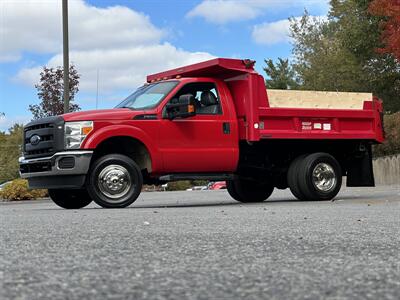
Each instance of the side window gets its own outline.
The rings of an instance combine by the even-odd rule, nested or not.
[[[222,111],[219,96],[216,87],[214,83],[205,82],[203,83],[190,83],[181,88],[177,94],[169,101],[173,102],[178,100],[179,96],[187,94],[191,94],[195,97],[196,105],[196,114],[213,115],[222,114]]]

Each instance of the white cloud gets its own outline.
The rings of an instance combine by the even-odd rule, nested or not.
[[[254,41],[258,44],[271,45],[279,43],[286,42],[290,41],[289,33],[291,32],[289,30],[290,26],[290,22],[287,18],[286,20],[280,20],[275,22],[265,23],[260,24],[253,27],[252,33],[252,37]]]
[[[254,26],[252,32],[252,40],[258,44],[265,45],[272,45],[281,43],[290,42],[291,41],[290,32],[290,23],[289,19],[285,19],[272,22],[267,22],[260,24]],[[328,16],[311,16],[311,22],[322,21],[326,21]],[[295,17],[294,19],[298,21],[302,17]]]
[[[119,6],[104,8],[98,8],[91,6],[81,0],[69,1],[69,15],[70,45],[71,49],[82,50],[88,49],[121,47],[136,44],[151,44],[159,42],[165,33],[153,25],[147,16],[125,7]],[[40,1],[27,0],[23,1],[0,1],[0,14],[0,62],[18,60],[23,51],[39,53],[55,53],[62,50],[62,32],[61,1]]]
[[[147,74],[174,67],[209,59],[214,57],[208,53],[198,52],[189,52],[178,48],[162,40],[166,35],[166,31],[153,25],[148,17],[129,8],[120,6],[101,8],[94,7],[80,0],[69,1],[70,45],[70,61],[76,65],[78,71],[81,75],[80,84],[80,90],[84,92],[92,92],[96,90],[97,68],[101,74],[99,84],[101,91],[111,91],[119,89],[132,89],[143,83]],[[53,54],[46,66],[62,66],[61,39],[61,1],[51,1],[36,8],[37,1],[27,2],[27,6],[23,6],[20,1],[7,2],[7,24],[2,35],[15,46],[0,47],[0,57],[16,57],[25,51]],[[21,69],[13,79],[32,86],[38,82],[41,66],[37,65]],[[18,35],[19,32],[23,32],[23,38]]]
[[[218,24],[225,24],[231,22],[253,19],[261,15],[266,11],[274,12],[277,10],[299,8],[304,8],[306,7],[320,10],[320,12],[327,12],[329,0],[283,0],[279,1],[275,0],[204,0],[185,15],[190,18],[197,17],[202,17],[208,22]]]
[[[132,89],[144,83],[147,74],[164,70],[213,58],[209,53],[197,52],[192,53],[179,49],[168,43],[150,45],[113,49],[105,49],[81,51],[72,51],[70,54],[71,61],[77,66],[77,69],[81,75],[80,84],[81,91],[96,91],[97,69],[99,69],[99,86],[101,91],[110,91],[118,89]],[[17,75],[15,79],[26,84],[32,85],[38,81],[41,67],[34,67],[32,68],[22,69]],[[62,54],[57,54],[49,60],[47,66],[58,66],[62,64]]]
[[[203,17],[207,21],[211,23],[222,24],[228,23],[233,21],[237,21],[251,19],[255,18],[260,13],[257,8],[252,5],[249,5],[249,1],[242,1],[210,0],[205,0],[190,11],[187,15],[188,18],[195,17]]]

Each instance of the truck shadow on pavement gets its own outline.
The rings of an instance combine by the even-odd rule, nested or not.
[[[300,200],[292,198],[280,198],[270,199],[263,202],[248,203],[234,202],[223,202],[219,201],[213,202],[190,203],[189,200],[182,203],[168,203],[164,204],[160,203],[146,205],[145,200],[127,207],[118,209],[151,209],[174,208],[184,208],[207,207],[232,207],[239,206],[237,207],[248,206],[268,206],[275,203],[286,203],[291,204],[300,203],[309,204],[343,202],[343,201],[348,202],[364,200],[369,201],[367,200],[385,201],[384,196],[371,194],[366,195],[364,194],[362,195],[342,195],[337,197],[333,200],[322,200],[318,201],[304,200]],[[44,208],[39,210],[65,210],[54,205],[54,207],[50,208]],[[104,209],[97,205],[93,207],[91,203],[91,207],[87,207],[84,209]]]
[[[307,203],[311,204],[324,203],[340,202],[344,201],[349,202],[363,200],[373,200],[384,201],[384,197],[380,197],[376,195],[364,195],[350,196],[344,195],[336,198],[332,200],[321,200],[317,201],[307,200],[302,200],[286,198],[274,199],[267,200],[263,202],[250,203],[230,202],[201,203],[197,203],[193,204],[185,202],[186,203],[166,204],[155,204],[149,205],[141,204],[137,205],[134,204],[126,208],[135,209],[160,208],[184,208],[203,207],[226,206],[267,206],[276,203],[289,203],[287,204],[296,203]],[[99,207],[92,207],[95,208],[101,208]]]

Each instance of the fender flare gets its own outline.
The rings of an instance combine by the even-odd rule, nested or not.
[[[161,157],[157,148],[150,137],[141,129],[136,127],[125,125],[112,125],[110,126],[103,127],[95,131],[86,138],[82,146],[82,149],[96,149],[99,144],[106,140],[110,138],[119,137],[129,137],[137,140],[143,144],[147,149],[149,153],[151,161],[152,171],[154,173],[161,169],[162,164]]]

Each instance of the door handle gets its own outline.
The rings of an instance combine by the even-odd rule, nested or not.
[[[226,134],[230,134],[230,124],[229,122],[225,122],[221,125],[223,125],[223,133]]]

